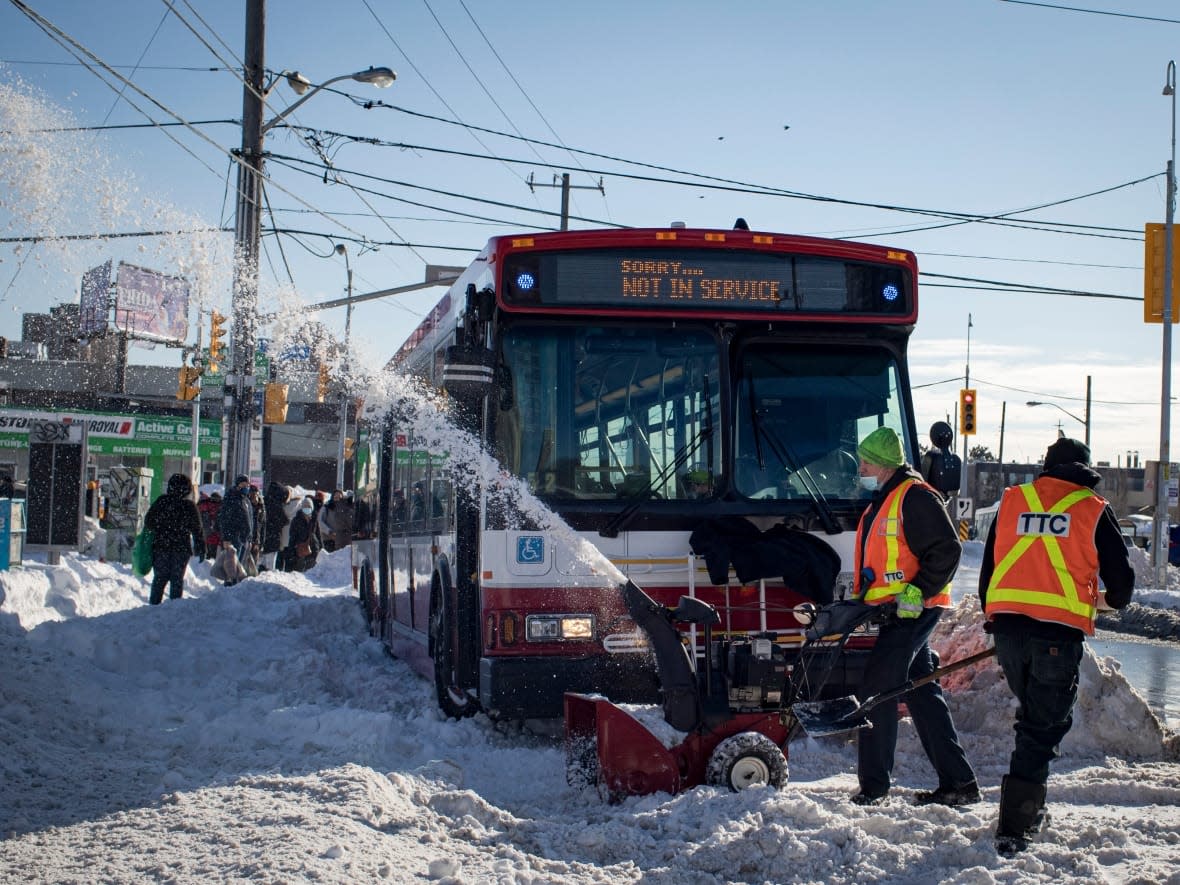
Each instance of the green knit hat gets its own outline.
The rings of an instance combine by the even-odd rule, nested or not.
[[[905,462],[900,439],[897,433],[889,427],[881,427],[864,437],[858,448],[858,454],[861,460],[879,466],[895,468],[902,466]]]

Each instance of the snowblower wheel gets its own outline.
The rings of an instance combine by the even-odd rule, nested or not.
[[[722,741],[712,753],[707,767],[706,780],[710,785],[726,787],[734,792],[755,786],[769,785],[777,789],[783,786],[788,778],[788,767],[785,755],[776,743],[765,735],[758,732],[744,732],[731,736]]]

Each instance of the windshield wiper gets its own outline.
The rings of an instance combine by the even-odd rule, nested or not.
[[[714,429],[712,417],[708,378],[707,373],[703,379],[703,400],[706,411],[702,428],[696,437],[686,442],[677,452],[673,461],[665,467],[641,489],[630,497],[630,503],[598,531],[601,537],[616,538],[619,533],[637,514],[645,501],[650,497],[655,487],[670,476],[675,474],[700,448],[706,441],[711,440]]]
[[[754,442],[760,470],[766,470],[760,438],[764,438],[767,444],[782,465],[790,468],[794,474],[800,477],[800,484],[810,499],[826,533],[830,535],[838,534],[843,531],[837,521],[830,505],[805,467],[801,467],[790,446],[776,436],[772,435],[761,420],[754,393],[753,378],[749,380],[750,388],[750,415],[754,433]]]

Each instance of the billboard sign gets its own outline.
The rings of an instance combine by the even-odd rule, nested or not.
[[[120,262],[116,284],[115,315],[114,325],[121,330],[169,341],[183,342],[188,334],[189,288],[185,278],[168,275]]]
[[[79,332],[83,337],[102,333],[107,329],[109,316],[112,261],[108,261],[83,273],[80,294]]]

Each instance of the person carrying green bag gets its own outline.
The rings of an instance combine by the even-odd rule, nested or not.
[[[134,574],[144,578],[152,569],[153,546],[154,534],[151,530],[145,528],[137,536],[134,543],[132,558],[132,569]]]
[[[186,474],[174,474],[169,479],[167,489],[150,507],[144,521],[145,532],[153,532],[151,566],[154,574],[148,603],[154,605],[161,603],[165,584],[170,585],[170,599],[180,599],[183,593],[183,585],[189,558],[204,548],[204,531],[199,512],[193,498],[191,481]]]

